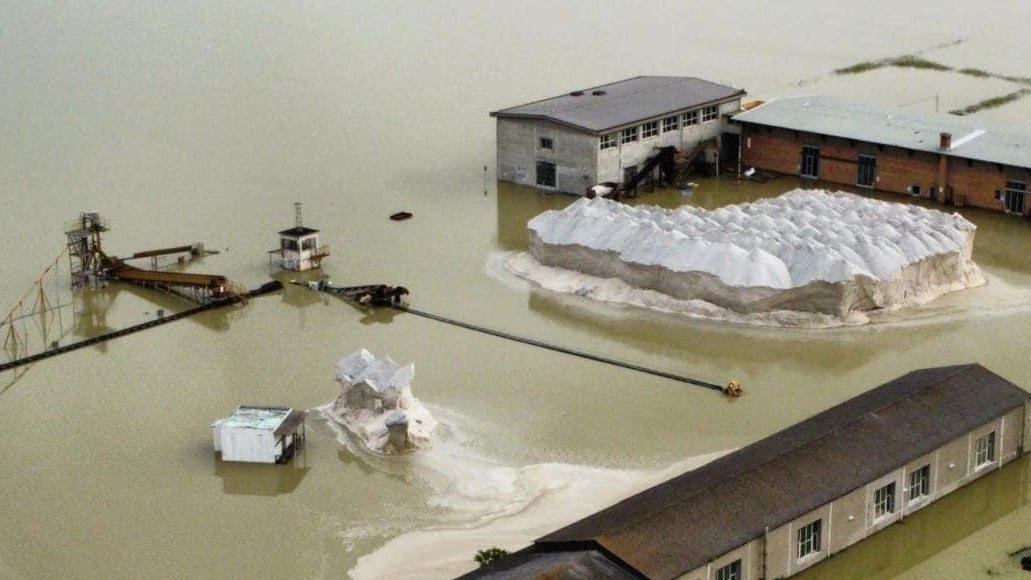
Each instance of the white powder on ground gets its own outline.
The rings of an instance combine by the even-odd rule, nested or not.
[[[816,326],[864,323],[863,311],[920,304],[948,292],[983,284],[981,273],[970,257],[976,227],[961,216],[911,205],[879,201],[841,192],[795,190],[777,198],[707,210],[687,206],[672,210],[647,206],[630,207],[607,199],[579,200],[564,210],[545,212],[529,221],[531,256],[519,255],[509,263],[510,270],[547,288],[695,316],[764,324]]]

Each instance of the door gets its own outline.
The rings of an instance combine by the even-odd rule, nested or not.
[[[1004,211],[1007,213],[1023,214],[1025,207],[1026,183],[1021,181],[1011,180],[1007,182],[1004,194]]]
[[[863,155],[860,155],[858,159],[857,180],[857,186],[869,188],[873,188],[876,181],[876,157]]]
[[[556,178],[556,165],[553,163],[542,161],[538,161],[536,168],[536,183],[538,186],[549,187],[556,187],[557,183]]]
[[[804,146],[802,149],[800,171],[800,175],[806,177],[817,178],[819,174],[819,148],[814,146]]]

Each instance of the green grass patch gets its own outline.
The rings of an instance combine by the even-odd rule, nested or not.
[[[887,60],[887,63],[892,66],[903,68],[911,68],[940,71],[947,71],[952,70],[951,67],[913,55],[907,55]]]
[[[1017,100],[1031,94],[1031,89],[1024,88],[1017,91],[1004,95],[987,99],[961,109],[950,110],[950,114],[961,116],[971,114],[986,109],[998,107]]]
[[[834,72],[839,75],[850,74],[858,74],[885,67],[888,64],[884,61],[868,61],[866,62],[858,63],[847,67],[836,69]]]
[[[970,76],[980,78],[986,78],[993,77],[993,74],[983,70],[974,68],[963,68],[958,71],[959,73]]]

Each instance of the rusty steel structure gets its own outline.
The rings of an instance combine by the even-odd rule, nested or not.
[[[159,256],[188,253],[194,255],[205,253],[202,244],[187,245],[137,252],[125,258],[109,256],[103,250],[101,237],[110,227],[108,221],[96,212],[82,212],[78,220],[66,229],[67,249],[71,265],[72,283],[73,288],[103,285],[110,281],[122,281],[142,286],[163,290],[200,304],[232,298],[246,298],[246,291],[241,286],[230,281],[221,275],[176,272],[154,269],[145,269],[130,265],[125,261],[133,259],[150,258],[155,268]]]

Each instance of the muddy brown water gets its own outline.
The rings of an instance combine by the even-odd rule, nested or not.
[[[519,9],[469,2],[441,5],[254,2],[232,7],[200,2],[75,5],[8,3],[1,7],[0,218],[0,305],[11,305],[63,247],[62,226],[83,210],[99,210],[112,221],[104,246],[115,255],[200,241],[221,252],[190,266],[193,271],[223,273],[251,288],[269,279],[266,251],[277,244],[275,232],[293,224],[292,201],[304,201],[305,220],[334,248],[324,270],[336,283],[403,283],[420,309],[714,382],[740,379],[748,394],[732,402],[704,390],[556,354],[400,314],[360,312],[336,299],[293,287],[234,309],[215,311],[35,364],[27,372],[0,374],[0,444],[4,448],[0,578],[342,578],[370,553],[392,556],[390,539],[423,530],[459,528],[506,514],[515,522],[536,496],[561,493],[580,478],[608,478],[630,491],[648,474],[693,456],[742,446],[914,368],[975,361],[1031,389],[1031,227],[1023,220],[976,210],[960,210],[979,227],[974,255],[990,284],[865,327],[814,332],[735,327],[590,302],[533,288],[504,275],[497,265],[509,253],[525,249],[525,220],[572,200],[494,181],[493,109],[637,74],[693,75],[741,86],[760,96],[817,93],[848,95],[925,110],[957,108],[1011,90],[1004,82],[926,71],[884,70],[842,78],[828,72],[858,62],[964,41],[924,53],[937,61],[1013,75],[1027,74],[1019,32],[1030,8],[1013,0],[990,10],[876,1],[850,16],[827,4],[791,0],[773,5],[731,6],[684,3],[657,8],[533,2]],[[215,462],[208,425],[241,402],[313,407],[333,400],[332,363],[359,347],[416,363],[415,392],[444,424],[438,453],[417,461],[382,461],[351,453],[318,418],[308,422],[309,446],[298,464],[288,469]],[[891,578],[971,578],[993,569],[1008,578],[1023,574],[1006,554],[1031,543],[1027,460],[806,574],[808,578],[866,577]],[[91,336],[188,307],[177,299],[145,290],[115,286],[69,298],[66,340]],[[760,184],[702,177],[692,198],[670,190],[643,194],[639,202],[714,207],[778,194],[799,184],[785,177]],[[983,113],[994,122],[1029,124],[1025,101]],[[386,218],[402,209],[415,218],[398,224]],[[873,27],[869,14],[893,14]]]

